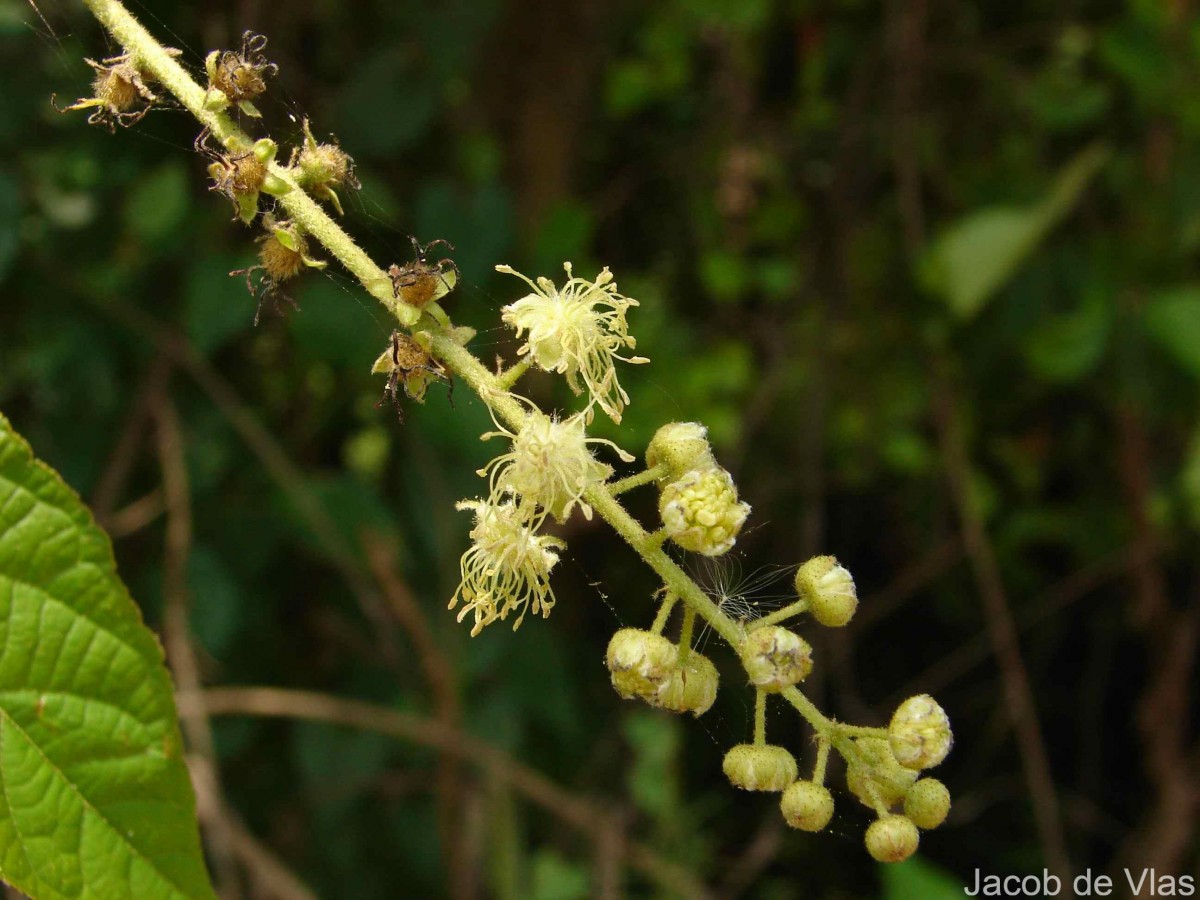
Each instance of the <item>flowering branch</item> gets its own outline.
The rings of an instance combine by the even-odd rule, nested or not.
[[[612,469],[594,458],[586,428],[597,408],[617,423],[630,398],[617,379],[616,362],[640,364],[625,315],[638,302],[620,294],[607,267],[592,281],[576,276],[568,262],[562,287],[545,278],[530,279],[503,265],[497,270],[523,278],[532,293],[503,308],[502,319],[522,338],[521,359],[504,372],[493,373],[465,347],[469,330],[455,328],[437,301],[454,287],[458,271],[451,261],[428,262],[430,247],[413,241],[416,262],[384,269],[372,260],[319,204],[318,198],[341,208],[333,187],[353,186],[350,159],[339,147],[316,143],[305,121],[305,143],[285,166],[276,160],[277,145],[265,137],[253,141],[224,111],[232,104],[257,117],[253,102],[277,67],[262,56],[266,38],[246,35],[242,51],[213,52],[207,62],[209,85],[205,88],[115,0],[84,0],[126,52],[119,70],[106,71],[105,78],[132,78],[135,87],[76,103],[78,109],[155,100],[144,81],[156,82],[180,101],[204,127],[197,148],[211,135],[225,152],[210,151],[215,187],[232,199],[239,218],[248,223],[258,216],[260,192],[271,194],[288,221],[263,213],[261,302],[283,282],[322,262],[307,257],[308,240],[325,247],[410,334],[396,332],[374,369],[388,374],[393,400],[400,389],[419,402],[429,381],[450,372],[483,399],[498,425],[493,435],[511,439],[511,449],[485,468],[491,496],[459,504],[475,513],[471,547],[462,558],[463,581],[449,606],[474,619],[472,634],[512,613],[518,626],[528,610],[545,617],[556,602],[548,580],[563,544],[537,532],[548,515],[564,520],[575,508],[606,520],[662,580],[665,596],[651,630],[622,629],[611,640],[606,661],[618,693],[671,711],[704,714],[715,700],[719,675],[710,660],[690,646],[695,620],[699,616],[734,650],[756,695],[753,743],[735,746],[725,757],[724,770],[735,787],[782,792],[781,809],[788,823],[803,830],[822,831],[833,813],[833,797],[823,784],[830,747],[846,758],[850,790],[880,817],[867,829],[866,848],[879,861],[903,860],[917,849],[918,829],[940,826],[950,807],[949,793],[940,782],[917,774],[943,761],[953,739],[945,712],[927,695],[904,702],[887,728],[848,726],[824,715],[796,686],[812,672],[812,649],[804,639],[776,624],[803,613],[829,628],[847,624],[858,606],[853,580],[832,556],[815,557],[800,567],[794,580],[799,600],[772,615],[747,623],[732,619],[662,548],[666,540],[700,555],[717,556],[731,549],[751,508],[739,499],[732,478],[713,458],[704,427],[692,422],[663,425],[646,451],[646,471],[610,483]],[[818,759],[811,780],[799,779],[796,760],[785,748],[766,742],[767,695],[778,694],[805,719],[818,735]],[[534,367],[563,375],[574,393],[589,395],[586,409],[566,419],[549,416],[511,391],[525,371]],[[649,532],[618,502],[617,494],[652,483],[658,487],[662,528]],[[676,603],[684,604],[684,621],[677,644],[661,634]],[[145,112],[113,107],[104,122],[130,124]]]

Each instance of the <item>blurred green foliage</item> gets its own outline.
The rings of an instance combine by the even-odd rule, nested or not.
[[[454,671],[466,729],[620,816],[632,833],[709,884],[757,897],[933,896],[951,872],[1040,870],[1041,850],[947,475],[937,403],[948,392],[970,455],[969,494],[981,511],[1020,632],[1075,866],[1107,867],[1161,820],[1166,784],[1148,765],[1165,642],[1197,605],[1196,530],[1200,525],[1200,91],[1200,19],[1186,3],[801,0],[666,0],[657,4],[475,1],[243,6],[140,0],[130,7],[193,68],[248,27],[267,34],[280,73],[262,107],[271,135],[290,146],[305,114],[355,156],[364,190],[348,199],[346,226],[383,263],[408,259],[408,234],[452,240],[464,279],[447,304],[484,359],[513,354],[497,308],[517,297],[494,263],[555,277],[567,258],[585,275],[607,264],[642,306],[630,315],[639,350],[654,362],[621,375],[634,400],[613,438],[636,452],[664,419],[703,420],[756,513],[738,549],[744,571],[832,552],[858,577],[864,621],[844,636],[806,630],[819,662],[809,693],[837,717],[878,724],[905,694],[931,690],[953,716],[959,741],[941,774],[957,800],[949,824],[924,839],[921,860],[880,876],[860,847],[866,813],[843,791],[830,834],[784,834],[771,800],[736,794],[721,780],[720,754],[745,736],[751,714],[730,661],[711,648],[727,679],[716,708],[698,722],[669,720],[617,700],[599,661],[615,627],[648,622],[655,582],[599,524],[570,522],[553,617],[470,639],[446,611],[469,524],[452,503],[479,494],[490,419],[464,388],[448,404],[439,386],[399,424],[368,372],[392,326],[343,273],[309,273],[294,295],[301,311],[251,328],[255,305],[231,271],[252,261],[254,231],[233,223],[227,202],[205,191],[204,162],[191,152],[196,124],[182,111],[158,111],[115,137],[51,108],[88,91],[88,57],[110,55],[100,29],[73,3],[0,1],[0,408],[113,529],[120,568],[153,625],[161,615],[162,519],[152,512],[160,478],[146,406],[165,380],[186,427],[195,534],[188,573],[205,682],[303,687],[431,714],[430,691],[404,630],[362,605],[348,572],[367,579],[362,533],[383,535]],[[214,721],[228,800],[255,833],[323,896],[441,895],[449,889],[430,750],[332,727],[242,718]],[[477,888],[493,896],[578,897],[592,889],[596,849],[549,814],[466,767],[464,841]],[[807,734],[773,711],[773,734],[812,762]],[[533,375],[530,389],[543,403],[569,409],[572,397]],[[1195,823],[1186,819],[1181,849],[1165,866],[1195,865]],[[253,422],[287,454],[284,470],[253,438]],[[653,895],[651,882],[627,875],[631,895]],[[635,513],[653,516],[651,497],[632,496]],[[1186,682],[1178,716],[1195,716]]]

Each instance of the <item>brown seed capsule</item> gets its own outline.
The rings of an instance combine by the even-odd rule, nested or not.
[[[240,50],[215,51],[208,56],[206,63],[210,89],[221,91],[230,101],[241,104],[251,101],[264,93],[266,89],[266,77],[277,74],[278,66],[265,58],[263,52],[267,43],[265,36],[246,31],[243,35]]]
[[[383,396],[377,405],[381,405],[390,396],[399,418],[403,421],[400,399],[401,387],[406,397],[422,403],[428,386],[436,380],[446,381],[452,395],[453,382],[444,366],[433,357],[426,348],[414,338],[398,331],[393,331],[387,348],[377,359],[372,368],[373,373],[385,373],[387,377]]]
[[[149,72],[141,68],[129,53],[97,62],[91,59],[85,60],[96,72],[93,82],[93,97],[80,99],[60,112],[88,109],[94,110],[88,118],[89,124],[100,124],[113,131],[116,125],[130,126],[140,120],[159,98],[146,86],[153,80]],[[181,51],[167,47],[166,52],[177,57]]]
[[[434,263],[428,262],[427,256],[431,248],[441,244],[451,251],[455,248],[445,239],[436,239],[424,245],[420,244],[415,237],[410,237],[415,255],[414,261],[403,265],[391,264],[387,273],[392,282],[394,297],[411,306],[421,309],[453,290],[458,280],[458,268],[452,260],[441,259]]]

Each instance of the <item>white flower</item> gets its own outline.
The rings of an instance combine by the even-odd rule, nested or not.
[[[460,502],[456,508],[473,510],[476,522],[470,534],[473,543],[460,560],[461,582],[449,604],[451,610],[462,600],[464,605],[458,616],[460,622],[470,613],[474,613],[473,637],[493,621],[506,619],[511,612],[519,611],[513,630],[519,627],[527,610],[547,617],[556,600],[548,582],[550,571],[558,561],[558,551],[565,547],[562,541],[548,536],[540,536],[530,527],[522,510],[511,500],[496,504],[477,500]]]
[[[502,319],[521,337],[528,331],[526,341],[517,351],[522,355],[528,354],[540,369],[566,375],[569,386],[578,395],[586,388],[593,401],[618,424],[629,398],[618,382],[614,361],[619,359],[631,363],[646,363],[646,358],[620,356],[621,349],[635,347],[636,341],[628,332],[626,311],[639,303],[618,293],[611,273],[606,266],[593,282],[573,276],[571,262],[563,265],[569,279],[560,290],[548,278],[540,277],[535,282],[505,264],[496,266],[497,271],[521,277],[533,290],[532,294],[502,308]]]
[[[634,459],[609,440],[587,437],[584,413],[578,413],[562,421],[533,408],[515,434],[496,424],[499,430],[483,435],[483,439],[498,436],[510,438],[513,442],[510,451],[497,457],[479,471],[480,475],[490,475],[490,503],[500,503],[506,494],[515,494],[523,505],[537,505],[546,513],[552,513],[558,521],[563,521],[577,504],[587,519],[591,517],[591,507],[580,499],[587,488],[608,478],[613,469],[594,458],[588,445],[602,443],[613,447],[623,461],[630,462]]]

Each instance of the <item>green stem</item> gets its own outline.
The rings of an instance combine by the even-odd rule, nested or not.
[[[750,627],[752,631],[758,628],[776,624],[801,613],[807,609],[807,601],[802,598],[786,606],[754,621]]]
[[[520,377],[527,372],[532,364],[532,358],[527,355],[519,360],[503,372],[497,375],[497,386],[503,390],[510,390]]]
[[[818,738],[818,744],[817,759],[814,768],[812,780],[816,785],[823,785],[831,746],[829,740],[822,738]]]
[[[692,640],[696,615],[696,610],[688,606],[684,612],[684,616],[681,628],[681,632],[679,641],[678,664],[681,666],[685,663],[691,647]]]
[[[756,692],[755,708],[754,733],[753,743],[757,746],[765,745],[766,701],[767,693],[759,688]]]
[[[615,497],[627,491],[658,480],[668,471],[666,466],[660,464],[614,482],[608,482],[608,489]]]
[[[674,592],[666,591],[664,598],[650,630],[655,634],[661,634],[678,599]]]
[[[205,90],[190,75],[144,28],[117,0],[85,0],[86,4],[100,22],[137,62],[186,107],[227,150],[253,145],[253,140],[240,129],[227,114],[204,108]],[[268,170],[292,188],[277,201],[301,227],[324,246],[334,256],[405,326],[411,327],[420,316],[420,311],[395,299],[390,279],[370,258],[297,183],[291,170],[273,161]]]

